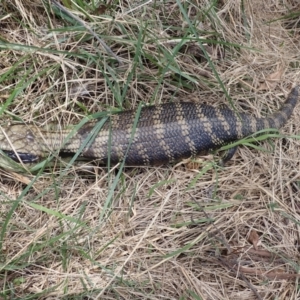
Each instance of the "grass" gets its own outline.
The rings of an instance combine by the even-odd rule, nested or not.
[[[298,148],[300,127],[297,121],[298,105],[292,117],[280,132],[270,132],[238,141],[239,149],[232,160],[223,168],[217,166],[218,159],[211,155],[167,166],[128,168],[123,166],[104,168],[94,163],[78,160],[79,151],[68,163],[55,154],[27,170],[0,155],[0,299],[287,299],[299,299],[298,285],[299,161]],[[0,5],[0,110],[2,126],[11,122],[33,123],[40,127],[52,122],[80,127],[86,120],[111,112],[171,101],[204,101],[216,106],[229,103],[237,111],[263,116],[278,109],[293,85],[299,83],[299,5],[294,1],[275,4],[271,1],[240,1],[153,2],[145,1],[137,3],[110,1],[102,5],[98,1],[64,0],[59,7],[56,1],[4,1]],[[99,38],[109,47],[101,46]]]

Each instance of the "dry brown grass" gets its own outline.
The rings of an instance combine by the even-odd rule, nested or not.
[[[117,171],[94,166],[84,170],[77,163],[68,170],[60,163],[39,175],[22,175],[1,170],[1,206],[0,299],[276,299],[299,299],[298,281],[299,259],[299,189],[300,175],[299,140],[286,137],[259,144],[270,152],[241,147],[231,162],[224,168],[203,170],[212,157],[207,157],[202,164],[192,167],[187,163],[159,167],[125,168],[117,179]],[[38,0],[3,0],[0,5],[0,87],[2,104],[9,104],[2,113],[1,119],[21,118],[25,122],[44,124],[50,121],[77,123],[89,112],[98,112],[112,107],[135,108],[141,101],[158,103],[176,99],[212,102],[216,105],[226,102],[220,83],[224,84],[237,110],[251,113],[257,116],[276,110],[293,85],[300,82],[300,29],[299,20],[300,6],[296,0],[276,1],[219,1],[214,9],[210,0],[196,1],[192,3],[171,1],[142,3],[112,2],[103,15],[87,9],[88,17],[74,7],[73,13],[86,22],[110,47],[123,63],[120,67],[88,32],[61,18]],[[293,115],[281,132],[288,136],[300,133],[299,104]],[[199,44],[195,34],[210,41],[207,50],[220,81],[207,60],[199,57]],[[183,10],[187,15],[192,25],[186,20]]]

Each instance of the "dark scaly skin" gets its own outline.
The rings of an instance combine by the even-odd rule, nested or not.
[[[217,108],[207,105],[195,103],[170,103],[154,106],[145,107],[141,109],[136,128],[132,125],[137,116],[135,111],[126,111],[110,116],[101,129],[90,142],[89,146],[84,148],[80,155],[92,159],[96,158],[106,165],[109,158],[112,165],[124,159],[127,165],[154,165],[176,161],[208,151],[250,135],[261,130],[270,128],[279,129],[291,115],[298,99],[299,85],[293,89],[280,110],[267,118],[257,118],[243,113],[237,114],[228,108]],[[90,136],[91,131],[95,129],[95,122],[84,124],[70,139],[70,129],[60,129],[58,125],[51,129],[47,128],[39,128],[32,125],[17,124],[6,127],[0,127],[0,149],[4,151],[12,158],[17,161],[21,160],[24,163],[37,161],[55,151],[71,153],[76,153]],[[131,138],[134,130],[134,139]]]

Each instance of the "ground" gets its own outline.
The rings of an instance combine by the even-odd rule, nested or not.
[[[9,167],[1,159],[0,182],[0,299],[298,299],[299,253],[300,124],[298,120],[300,105],[297,105],[292,116],[279,133],[265,134],[262,141],[252,144],[244,142],[230,162],[224,167],[217,167],[218,153],[163,166],[126,168],[114,167],[109,169],[92,162],[72,162],[68,164],[61,157],[53,157],[45,169],[42,163],[25,172],[13,165]],[[228,105],[239,111],[262,117],[277,110],[292,88],[300,82],[300,5],[297,0],[237,1],[146,1],[142,2],[110,1],[106,2],[71,0],[60,1],[16,0],[3,0],[0,5],[0,76],[1,126],[19,121],[41,127],[52,122],[66,125],[77,124],[87,116],[98,112],[136,108],[140,104],[186,101],[205,102],[215,106]]]

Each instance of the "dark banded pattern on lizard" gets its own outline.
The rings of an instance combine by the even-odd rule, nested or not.
[[[264,129],[272,128],[277,129],[281,127],[291,115],[298,99],[299,85],[293,89],[280,110],[267,118],[257,118],[244,113],[237,114],[227,107],[217,108],[207,105],[196,103],[172,103],[143,107],[137,117],[136,111],[126,111],[110,116],[100,130],[83,150],[80,155],[92,159],[96,158],[106,165],[109,158],[113,165],[124,159],[127,165],[153,165],[176,161],[215,149]],[[70,135],[71,129],[61,129],[58,125],[47,128],[39,128],[32,125],[17,124],[0,128],[0,149],[5,151],[10,157],[17,161],[30,162],[36,161],[57,150],[64,153],[76,153],[91,135],[91,132],[95,131],[95,122],[84,124],[71,138]],[[134,121],[138,116],[137,127],[133,127]]]

